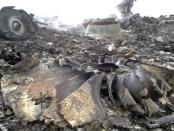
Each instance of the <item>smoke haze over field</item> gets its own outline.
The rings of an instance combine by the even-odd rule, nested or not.
[[[15,6],[19,8],[23,9],[30,13],[32,13],[39,17],[54,18],[55,18],[51,20],[55,20],[53,24],[60,23],[70,25],[74,24],[75,25],[82,23],[85,19],[94,18],[103,18],[111,16],[116,15],[119,17],[121,16],[119,11],[115,8],[115,7],[124,0],[5,0],[1,0],[0,3],[0,7],[7,6]],[[132,9],[133,13],[140,13],[141,15],[158,17],[163,14],[164,15],[174,14],[174,10],[173,6],[174,4],[174,0],[136,0]],[[56,17],[58,20],[56,21]]]
[[[121,2],[121,0],[30,0],[26,1],[22,0],[6,0],[0,2],[1,7],[4,6],[10,5],[14,5],[18,8],[21,8],[29,12],[31,12],[37,15],[37,16],[48,17],[59,16],[60,19],[66,24],[77,24],[82,23],[84,19],[91,18],[102,18],[107,17],[110,15],[116,14],[120,13],[116,10],[115,6]]]

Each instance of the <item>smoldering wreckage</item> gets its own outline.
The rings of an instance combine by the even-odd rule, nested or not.
[[[114,131],[121,130],[135,131],[158,130],[174,130],[173,123],[174,125],[174,94],[174,36],[174,18],[172,15],[168,17],[162,16],[160,18],[142,17],[137,14],[131,16],[126,20],[122,22],[116,22],[115,19],[93,20],[88,23],[85,35],[78,35],[77,31],[71,30],[68,32],[61,32],[39,27],[31,16],[22,10],[17,10],[12,7],[3,7],[0,12],[0,30],[1,34],[0,47],[0,66],[1,80],[0,109],[0,129],[4,131],[9,130],[17,130],[15,131],[30,130],[77,130],[81,131],[90,130]]]

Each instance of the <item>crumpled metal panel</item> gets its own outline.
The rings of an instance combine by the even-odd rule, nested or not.
[[[113,63],[104,63],[94,66],[94,71],[89,72],[81,71],[74,69],[69,66],[58,65],[54,62],[35,64],[34,60],[27,60],[28,64],[24,61],[13,67],[12,73],[4,75],[2,79],[2,92],[6,105],[11,106],[17,117],[23,120],[29,121],[40,120],[44,120],[48,122],[52,121],[58,124],[65,121],[73,127],[79,126],[96,121],[102,122],[105,118],[105,110],[103,105],[105,105],[102,101],[101,95],[103,96],[102,92],[105,88],[105,95],[110,99],[114,106],[119,106],[123,109],[133,113],[138,113],[138,114],[151,116],[159,112],[167,107],[173,107],[173,106],[168,97],[171,88],[163,78],[159,75],[146,69],[142,65],[138,64],[132,67],[126,66],[119,66]]]
[[[165,80],[160,77],[156,74],[153,73],[146,70],[141,66],[137,66],[137,67],[132,70],[132,71],[118,75],[117,81],[116,94],[120,100],[121,101],[121,105],[123,105],[125,109],[129,109],[128,106],[128,105],[132,107],[131,108],[132,111],[136,111],[143,114],[145,113],[151,116],[151,115],[156,113],[160,111],[160,108],[162,108],[165,106],[172,105],[170,101],[167,97],[167,90],[168,92],[171,88],[165,81]]]
[[[100,121],[104,119],[105,117],[105,112],[101,102],[100,93],[100,88],[102,79],[102,75],[99,75],[92,77],[82,84],[80,88],[73,92],[64,99],[64,100],[59,103],[60,109],[60,113],[64,118],[64,119],[70,123],[70,125],[74,127],[77,126],[83,125],[83,124],[91,122],[95,120],[99,120]]]
[[[22,120],[30,121],[39,120],[45,120],[46,122],[53,121],[56,123],[59,123],[65,120],[72,126],[79,126],[86,123],[91,122],[95,120],[100,120],[104,119],[105,114],[104,109],[101,102],[100,93],[100,89],[102,81],[103,75],[97,75],[95,76],[93,72],[86,73],[82,71],[73,70],[69,67],[62,67],[57,65],[53,62],[54,63],[48,65],[42,63],[32,68],[27,68],[27,70],[18,71],[17,73],[11,74],[12,78],[4,77],[2,83],[3,81],[3,90],[8,89],[7,92],[4,92],[4,98],[6,98],[6,104],[11,106],[16,116]],[[21,81],[24,78],[30,78],[33,80],[29,82],[15,82],[16,78],[15,76],[18,76],[17,81]],[[25,62],[21,62],[22,65]],[[9,90],[12,87],[13,90]]]
[[[54,120],[54,122],[60,121],[59,115],[57,107],[56,93],[55,86],[70,78],[79,74],[81,72],[71,70],[70,68],[66,67],[62,68],[62,67],[57,66],[53,63],[50,65],[44,64],[42,63],[37,66],[32,68],[26,68],[25,70],[17,68],[18,70],[17,72],[13,74],[9,74],[5,75],[2,79],[2,85],[3,95],[5,100],[5,104],[11,106],[17,117],[24,120],[31,121],[37,120],[40,119],[45,119],[48,121]],[[16,66],[20,67],[24,67],[22,65],[26,62],[22,62]],[[28,61],[28,65],[30,65],[32,60]]]

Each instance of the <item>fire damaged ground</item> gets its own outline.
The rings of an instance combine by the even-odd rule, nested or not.
[[[0,126],[0,130],[28,130],[26,131],[35,130],[85,130],[128,130],[132,131],[137,130],[173,130],[174,118],[173,112],[174,108],[173,106],[174,102],[173,94],[174,82],[174,31],[174,18],[171,16],[167,18],[163,17],[157,18],[142,17],[135,15],[128,20],[121,23],[122,33],[122,38],[114,42],[108,39],[96,39],[75,34],[72,32],[59,32],[47,29],[41,29],[30,39],[23,41],[11,41],[3,39],[0,40],[0,73],[1,73]]]

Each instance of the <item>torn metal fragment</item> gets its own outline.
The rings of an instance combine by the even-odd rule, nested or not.
[[[115,77],[117,77],[116,86],[112,86],[113,89],[109,89],[112,84],[113,83],[108,83],[109,95],[110,98],[113,102],[113,96],[110,94],[112,93],[114,94],[114,98],[119,99],[116,101],[120,100],[120,104],[126,109],[134,112],[138,112],[142,114],[146,113],[150,116],[161,111],[159,110],[165,107],[171,107],[173,106],[167,96],[167,92],[172,89],[171,88],[166,82],[163,78],[158,75],[144,69],[141,65],[134,66],[136,67],[130,68],[125,72],[123,72],[119,74],[115,74]],[[110,80],[111,82],[113,78],[111,76]],[[118,70],[121,70],[121,65]]]
[[[7,93],[4,92],[4,98],[6,99],[6,103],[11,106],[16,116],[22,120],[30,121],[39,120],[45,120],[46,122],[53,121],[56,123],[62,122],[64,119],[72,126],[79,126],[83,124],[91,122],[95,120],[101,121],[105,116],[104,109],[101,102],[100,93],[100,89],[102,81],[104,75],[102,74],[96,75],[95,76],[93,72],[85,73],[82,71],[73,70],[69,67],[66,66],[64,67],[53,64],[49,65],[41,63],[37,66],[31,68],[31,66],[28,68],[25,67],[25,70],[17,68],[18,71],[13,70],[14,74],[11,74],[11,79],[4,77],[2,82],[3,90],[8,89]],[[22,62],[18,64],[18,67],[22,67],[22,65],[26,65]],[[23,82],[27,80],[26,78],[31,78],[31,82]],[[71,108],[66,104],[72,104]],[[19,79],[15,80],[17,75]],[[10,90],[12,86],[12,90]],[[30,63],[27,64],[30,65]]]
[[[73,92],[69,95],[63,100],[59,103],[60,113],[63,117],[65,120],[69,122],[71,126],[78,126],[82,125],[86,123],[89,123],[95,120],[102,121],[105,117],[105,112],[101,102],[100,93],[101,82],[103,77],[103,75],[99,75],[92,77],[83,83],[77,90]]]
[[[131,113],[136,113],[141,115],[152,116],[168,107],[172,110],[173,105],[168,96],[171,91],[171,87],[167,83],[162,77],[147,70],[138,64],[132,63],[130,64],[134,66],[124,65],[117,65],[114,63],[105,63],[94,66],[92,72],[80,71],[67,65],[60,65],[51,60],[47,63],[38,63],[37,61],[28,59],[29,60],[22,61],[12,68],[8,73],[4,75],[1,82],[3,96],[6,104],[12,108],[17,118],[28,121],[43,120],[48,123],[52,121],[58,125],[63,122],[65,122],[73,127],[82,126],[87,123],[90,123],[94,121],[101,122],[105,119],[105,104],[103,104],[101,96],[102,96],[101,91],[106,90],[105,94],[108,99],[107,100],[112,102],[113,106],[126,110]],[[95,70],[99,70],[96,73]],[[105,88],[101,87],[105,86]]]
[[[15,73],[8,75],[8,74],[3,77],[1,82],[2,84],[2,88],[3,96],[5,100],[5,104],[11,106],[16,116],[22,120],[30,121],[39,120],[44,120],[48,122],[51,121],[58,122],[62,121],[61,117],[59,116],[59,112],[57,108],[57,104],[56,93],[55,87],[64,81],[81,73],[80,71],[73,71],[71,68],[67,67],[60,67],[56,65],[53,63],[49,65],[42,63],[37,66],[31,68],[31,65],[29,68],[25,67],[25,70],[17,68],[17,73],[15,69],[13,72]],[[22,62],[18,64],[18,67],[22,67],[27,64],[26,63]],[[29,63],[28,63],[29,66],[31,64]]]

